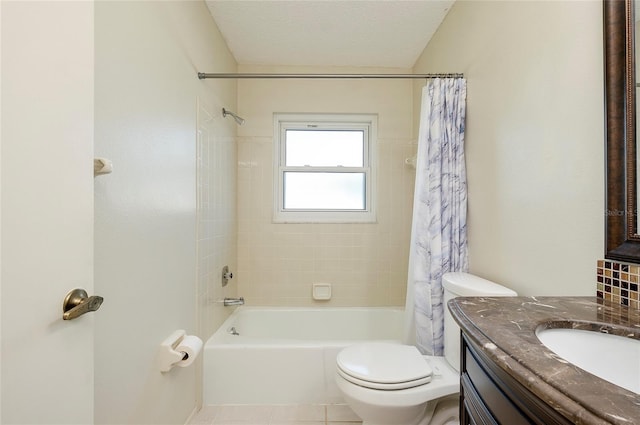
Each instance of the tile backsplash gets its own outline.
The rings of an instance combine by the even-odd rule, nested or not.
[[[640,293],[639,289],[640,279],[640,264],[629,264],[606,260],[597,260],[597,288],[596,293],[597,297],[636,309],[640,309]]]

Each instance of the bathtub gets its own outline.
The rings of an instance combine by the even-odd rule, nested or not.
[[[405,310],[399,308],[300,308],[248,307],[244,306],[236,309],[206,343],[203,352],[203,403],[207,405],[230,404],[322,404],[343,403],[342,397],[334,381],[336,356],[341,349],[351,344],[366,341],[383,341],[400,343]]]

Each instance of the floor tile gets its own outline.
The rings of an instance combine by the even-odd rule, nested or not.
[[[283,405],[281,406],[274,406],[273,409],[271,419],[273,423],[288,422],[304,422],[319,421],[324,422],[325,418],[325,405]]]
[[[329,422],[361,422],[361,420],[353,411],[348,405],[342,404],[335,404],[331,405],[327,405],[327,415],[326,420]]]
[[[274,406],[262,405],[225,405],[219,406],[219,410],[214,423],[216,425],[232,421],[241,422],[239,421],[250,422],[254,425],[260,425],[269,423]]]
[[[197,413],[196,413],[189,423],[191,425],[212,425],[219,410],[219,406],[205,406]]]
[[[324,425],[326,424],[324,420],[322,421],[293,421],[295,422],[287,421],[283,422],[277,421],[273,421],[268,425]],[[345,425],[343,422],[341,425]]]
[[[363,423],[360,421],[355,422],[347,421],[349,422],[340,421],[338,422],[326,422],[327,425],[360,425]]]
[[[337,422],[326,422],[327,425],[360,425],[363,423],[360,421],[355,422],[349,421],[347,422],[341,421]]]
[[[234,405],[204,406],[192,419],[188,424],[192,425],[357,425],[363,423],[347,405],[338,404],[336,405]]]

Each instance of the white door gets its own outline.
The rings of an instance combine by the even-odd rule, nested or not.
[[[83,288],[93,296],[93,3],[89,1],[70,2],[46,1],[4,1],[0,2],[1,30],[1,205],[1,323],[2,327],[0,412],[2,424],[89,424],[93,422],[93,317],[100,312],[86,314],[75,320],[62,321],[62,300],[70,289]]]

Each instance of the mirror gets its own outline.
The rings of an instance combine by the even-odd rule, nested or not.
[[[636,86],[634,44],[635,29],[633,0],[604,0],[605,119],[606,139],[606,224],[606,258],[640,263],[640,234],[637,213],[638,208],[637,165],[635,128],[636,130],[635,98]]]
[[[639,57],[640,43],[636,43],[636,40],[639,40],[640,32],[640,26],[638,22],[640,18],[640,1],[632,0],[633,6],[633,17],[631,21],[633,26],[633,30],[631,33],[633,37],[633,42],[634,46],[633,51],[633,66],[636,70],[632,74],[634,78],[632,87],[636,87],[633,91],[634,99],[634,104],[640,93],[640,80],[639,76],[640,72],[640,67],[635,66],[635,58]],[[636,149],[636,169],[635,167],[636,176],[639,176],[640,158],[640,149]],[[633,123],[636,130],[640,121],[640,114],[637,113],[637,107],[634,106],[635,116]],[[640,234],[640,217],[636,217],[635,230],[635,234]],[[636,200],[640,200],[640,188],[636,184],[635,192]],[[638,209],[636,206],[636,212]]]

